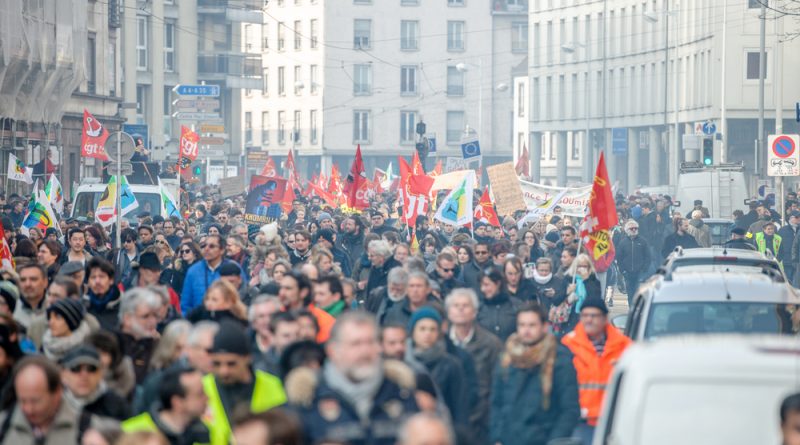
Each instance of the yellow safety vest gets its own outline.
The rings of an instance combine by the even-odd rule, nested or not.
[[[124,421],[119,425],[124,433],[132,433],[141,431],[160,432],[159,428],[148,412],[145,412]],[[196,443],[193,445],[210,445],[203,443]]]
[[[203,377],[203,385],[208,401],[208,407],[211,418],[206,423],[209,428],[212,445],[223,445],[228,444],[231,433],[231,427],[220,396],[213,373]],[[270,374],[257,370],[255,370],[255,385],[250,405],[251,411],[255,413],[263,412],[280,405],[285,404],[287,400],[281,380]]]

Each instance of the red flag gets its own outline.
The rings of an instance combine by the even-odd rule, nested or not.
[[[285,167],[289,172],[287,176],[291,183],[292,179],[299,189],[300,176],[297,171],[292,149],[290,149],[288,153],[286,162]]]
[[[14,270],[16,266],[13,256],[2,225],[0,225],[0,268],[8,270]]]
[[[292,210],[294,201],[296,197],[292,181],[288,180],[286,184],[286,189],[283,195],[283,198],[281,202],[281,206],[284,212],[288,214]]]
[[[376,194],[379,194],[384,192],[384,191],[381,185],[381,174],[376,170],[373,177],[372,184],[372,188]]]
[[[186,170],[198,156],[199,140],[199,135],[186,126],[181,126],[181,135],[179,143],[180,150],[179,151],[179,161],[178,166],[180,170]]]
[[[581,235],[584,239],[584,244],[595,261],[610,252],[612,243],[609,230],[618,224],[618,219],[611,186],[608,176],[603,152],[601,152],[594,178],[588,211],[581,228]]]
[[[367,180],[360,148],[358,144],[355,157],[350,170],[346,179],[343,191],[347,199],[347,206],[356,209],[363,209],[368,207],[368,203],[366,197],[366,193]]]
[[[268,156],[266,162],[259,175],[267,177],[277,177],[277,171],[275,163],[272,158]]]
[[[523,144],[523,148],[516,165],[515,168],[517,175],[524,176],[528,177],[530,173],[529,166],[530,161],[527,147]]]
[[[424,177],[426,175],[414,175],[411,167],[403,157],[398,157],[400,176],[399,186],[400,192],[403,202],[403,213],[400,220],[409,224],[414,224],[417,216],[427,214],[428,198],[427,193],[419,194],[412,192],[411,187],[412,176],[420,176]],[[417,179],[417,181],[425,181],[423,180]],[[430,190],[430,186],[426,188]]]
[[[341,175],[338,168],[338,165],[334,163],[331,168],[331,173],[328,186],[328,192],[336,195],[342,192],[342,182]]]
[[[319,185],[312,182],[309,182],[308,184],[311,191],[325,201],[329,205],[332,207],[337,207],[338,205],[337,201],[334,195],[326,191],[321,187]]]
[[[490,225],[496,227],[501,227],[500,222],[489,194],[488,186],[486,186],[480,199],[479,205],[475,208],[474,215],[474,220],[485,222]]]
[[[105,150],[104,145],[109,136],[108,132],[105,128],[88,110],[84,109],[83,122],[83,127],[81,141],[81,156],[100,159],[106,162],[110,160]]]
[[[411,194],[428,196],[434,183],[435,179],[432,177],[424,175],[411,175],[408,182],[409,186],[409,191]]]
[[[420,159],[417,151],[414,151],[414,153],[412,159],[412,170],[413,174],[418,175],[424,175],[425,173]]]
[[[433,171],[429,173],[429,176],[433,176],[433,177],[441,175],[443,171],[442,162],[440,159],[436,164]]]

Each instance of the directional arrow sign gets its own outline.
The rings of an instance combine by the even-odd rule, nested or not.
[[[177,99],[172,102],[172,104],[177,108],[196,108],[197,106],[197,100],[187,99]]]
[[[196,96],[219,97],[220,93],[220,87],[217,85],[176,85],[172,91],[181,96]]]
[[[211,137],[207,138],[200,138],[200,142],[199,140],[200,145],[224,145],[225,143],[225,139],[223,138]]]
[[[173,117],[179,120],[206,120],[217,119],[220,117],[218,113],[213,113],[191,112],[177,112],[173,114]]]
[[[194,106],[202,110],[215,110],[219,108],[221,104],[219,100],[215,99],[197,99]]]
[[[200,125],[200,133],[224,133],[225,131],[224,125],[204,124]]]

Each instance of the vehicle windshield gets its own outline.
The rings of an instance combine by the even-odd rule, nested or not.
[[[711,241],[712,246],[720,246],[724,245],[726,241],[730,240],[730,232],[734,225],[730,223],[710,223],[706,222],[705,224],[709,229]]]
[[[751,334],[761,333],[788,334],[792,332],[791,315],[787,308],[791,305],[762,302],[672,302],[670,303],[656,303],[652,305],[645,332],[644,339],[650,339],[666,336],[684,334],[736,333]]]
[[[142,212],[148,212],[153,216],[161,214],[160,203],[160,196],[155,193],[140,192],[135,194],[137,200],[139,204],[138,208],[125,215],[125,219],[129,221],[134,226],[138,224],[137,215]],[[93,221],[95,212],[99,201],[103,193],[98,191],[96,192],[80,192],[77,196],[73,208],[73,217],[86,217]]]

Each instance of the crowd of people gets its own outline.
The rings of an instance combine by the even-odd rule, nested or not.
[[[614,231],[612,257],[596,259],[579,242],[579,219],[556,208],[553,215],[518,228],[520,214],[504,218],[499,228],[476,220],[472,229],[458,228],[421,216],[406,226],[399,219],[394,193],[377,194],[364,212],[347,213],[324,206],[318,197],[298,198],[279,221],[261,226],[244,222],[244,197],[221,199],[212,187],[194,189],[182,219],[139,213],[134,227],[123,220],[120,249],[113,247],[109,231],[85,218],[61,218],[61,239],[56,229],[20,231],[25,203],[12,195],[2,222],[17,268],[0,270],[0,332],[0,444],[171,445],[206,444],[544,444],[563,437],[590,444],[612,367],[631,342],[608,321],[614,282],[634,290],[676,246],[688,248],[709,244],[702,218],[708,216],[700,201],[689,215],[674,214],[669,197],[636,195],[616,199],[621,223]],[[788,212],[788,223],[777,232],[768,208],[756,203],[750,213],[736,216],[740,242],[797,264],[798,245],[788,241],[787,226],[795,235],[800,217],[795,202]]]

